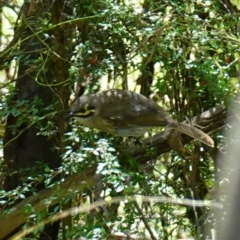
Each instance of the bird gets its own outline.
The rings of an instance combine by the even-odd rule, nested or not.
[[[174,129],[199,141],[210,147],[214,147],[214,141],[210,136],[199,129],[193,126],[183,123],[178,122],[171,118],[162,107],[152,100],[139,93],[118,89],[111,89],[98,92],[94,94],[83,95],[77,98],[72,104],[70,112],[65,119],[73,118],[77,119],[79,123],[88,127],[98,129],[101,131],[124,137],[130,137],[128,136],[139,137],[154,127],[165,127],[170,129]]]

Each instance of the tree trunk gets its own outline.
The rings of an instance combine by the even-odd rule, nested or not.
[[[65,34],[65,30],[58,27],[53,28],[49,34],[49,38],[40,33],[37,33],[40,19],[48,19],[53,25],[59,23],[63,14],[70,10],[64,5],[66,1],[31,1],[30,3],[26,2],[23,6],[21,14],[22,23],[25,27],[22,33],[22,40],[20,44],[20,50],[21,54],[19,60],[18,78],[16,82],[16,93],[10,103],[14,105],[22,101],[26,101],[20,108],[21,114],[16,116],[10,115],[7,120],[5,136],[4,137],[4,149],[5,173],[4,190],[9,191],[26,182],[30,170],[38,166],[38,162],[47,164],[49,168],[54,169],[60,165],[61,161],[60,156],[63,152],[64,147],[62,139],[65,131],[64,126],[64,119],[61,113],[68,107],[67,103],[69,95],[69,89],[61,84],[67,79],[69,65],[66,60],[67,53],[65,46],[67,38]],[[38,239],[57,239],[59,223],[55,223],[46,227]],[[50,130],[46,129],[44,134],[39,134],[41,128],[45,128],[50,121],[52,127]],[[44,183],[38,183],[35,187],[36,191],[44,188]],[[4,239],[8,239],[15,232],[20,229],[16,229]],[[13,130],[11,127],[17,124],[18,127]],[[44,119],[35,121],[36,117]],[[49,10],[51,13],[51,19],[49,19]],[[48,111],[49,105],[53,106]]]

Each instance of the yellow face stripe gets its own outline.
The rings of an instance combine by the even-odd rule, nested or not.
[[[86,112],[80,112],[76,113],[76,115],[81,116],[86,116],[90,115],[95,112],[95,109],[87,109],[88,105],[87,105],[84,107],[85,111]]]

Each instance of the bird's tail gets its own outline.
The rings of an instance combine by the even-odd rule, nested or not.
[[[175,122],[170,122],[167,127],[171,129],[176,129],[182,133],[183,133],[193,138],[198,140],[203,143],[211,147],[214,147],[214,142],[212,138],[208,135],[199,129],[196,128],[192,126],[188,125],[184,123],[180,123],[173,121]]]

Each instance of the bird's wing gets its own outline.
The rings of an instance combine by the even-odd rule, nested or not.
[[[169,118],[163,109],[154,102],[152,100],[148,99],[141,95],[136,93],[120,91],[114,91],[108,93],[112,96],[107,98],[103,96],[103,99],[99,101],[104,101],[104,104],[98,104],[105,107],[99,107],[99,114],[108,122],[114,126],[122,128],[129,127],[140,127],[138,126],[147,127],[162,126],[166,126]]]

